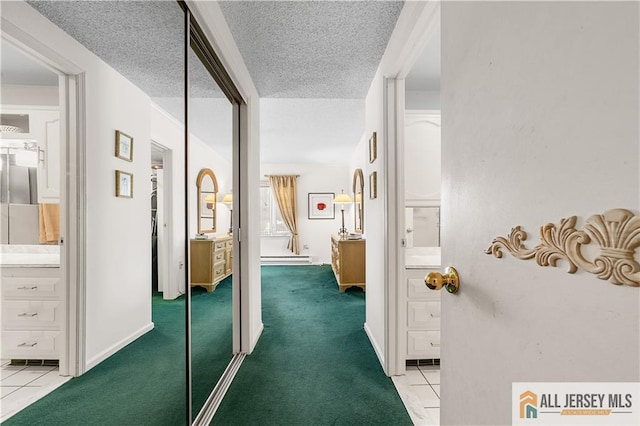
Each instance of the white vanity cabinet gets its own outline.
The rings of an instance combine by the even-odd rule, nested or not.
[[[427,268],[409,268],[405,269],[406,285],[406,295],[405,299],[406,313],[406,345],[405,360],[440,359],[440,303],[441,291],[429,290],[424,282],[425,275],[432,271],[439,271],[439,267]]]
[[[59,203],[61,174],[60,166],[61,140],[60,113],[56,107],[19,106],[2,106],[2,117],[13,115],[27,117],[23,122],[28,124],[28,128],[24,129],[24,133],[2,132],[2,140],[9,140],[20,145],[20,141],[36,141],[38,164],[37,171],[38,203]]]
[[[59,267],[2,267],[2,294],[1,308],[2,312],[2,351],[1,355],[3,359],[19,359],[58,360],[61,346],[61,330],[63,314],[62,297],[62,286]]]

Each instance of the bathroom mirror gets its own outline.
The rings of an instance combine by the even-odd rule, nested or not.
[[[406,241],[406,247],[440,247],[440,206],[408,205],[405,209]]]
[[[198,227],[198,234],[209,233],[216,233],[216,213],[217,201],[218,185],[216,177],[213,171],[209,168],[205,168],[200,171],[197,178],[197,195],[198,203],[197,207]]]
[[[357,168],[354,172],[353,179],[353,188],[352,186],[354,205],[354,232],[357,233],[362,234],[364,229],[364,181],[362,169]]]

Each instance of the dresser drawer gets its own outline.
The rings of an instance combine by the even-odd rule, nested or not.
[[[409,331],[407,334],[407,359],[440,359],[440,331]]]
[[[224,261],[225,256],[225,252],[223,251],[219,251],[221,252],[215,252],[214,255],[214,263],[217,263],[221,261]]]
[[[214,264],[214,281],[220,277],[224,276],[225,274],[225,265],[224,260],[223,262]]]
[[[60,307],[60,302],[56,301],[30,301],[4,300],[2,304],[2,310],[3,330],[20,329],[39,329],[54,330],[59,329]]]
[[[438,330],[440,329],[440,301],[435,301],[425,300],[423,301],[409,301],[407,304],[407,325],[409,329]]]
[[[226,245],[226,243],[225,241],[215,242],[215,250],[224,250]]]
[[[4,298],[34,299],[53,298],[59,298],[61,292],[60,277],[4,277],[2,280],[2,293]]]
[[[59,359],[59,354],[61,342],[60,332],[55,331],[3,331],[2,336],[2,358],[9,359]]]
[[[226,242],[226,248],[228,249],[232,249],[233,247],[233,240],[230,240]]]

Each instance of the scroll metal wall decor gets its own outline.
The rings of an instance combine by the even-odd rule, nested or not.
[[[640,287],[640,265],[635,258],[635,251],[640,245],[640,217],[625,209],[613,209],[601,214],[594,215],[588,218],[582,231],[575,228],[577,216],[561,219],[558,224],[549,223],[541,227],[540,234],[541,243],[532,249],[525,247],[524,243],[528,234],[518,226],[512,229],[508,237],[496,237],[485,253],[502,258],[504,248],[515,257],[522,260],[535,259],[539,266],[557,266],[558,260],[565,260],[569,266],[568,273],[575,273],[579,268],[597,275],[599,279],[607,280],[614,284]],[[593,242],[600,246],[600,254],[591,260],[585,256],[582,249]]]

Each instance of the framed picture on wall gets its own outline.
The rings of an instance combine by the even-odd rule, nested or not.
[[[116,181],[116,197],[133,198],[133,174],[117,170],[116,169],[115,177]]]
[[[372,163],[376,160],[377,156],[377,136],[376,132],[374,132],[369,140],[369,159],[370,163]]]
[[[370,194],[370,199],[376,199],[377,197],[377,171],[375,171],[370,174],[369,178]]]
[[[115,140],[115,156],[121,159],[132,162],[133,160],[133,137],[130,136],[118,130],[117,129]]]
[[[335,219],[335,206],[333,202],[336,193],[308,193],[308,219]]]

